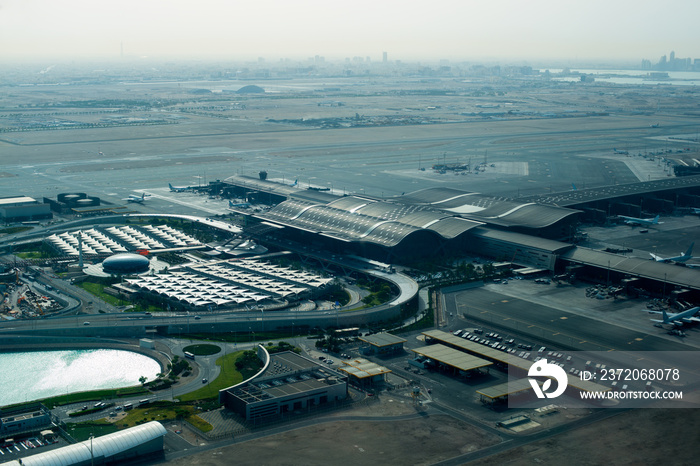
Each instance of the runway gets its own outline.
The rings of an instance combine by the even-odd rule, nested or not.
[[[330,188],[337,192],[349,193],[356,192],[383,198],[432,186],[448,186],[481,193],[514,197],[543,192],[570,190],[572,182],[580,188],[638,181],[638,177],[629,167],[630,160],[616,160],[611,148],[622,141],[639,139],[646,130],[641,120],[609,116],[577,119],[486,121],[432,125],[331,129],[305,129],[261,123],[252,131],[237,133],[219,123],[206,120],[189,123],[187,138],[174,134],[180,126],[133,128],[126,134],[122,129],[24,133],[22,142],[5,145],[10,156],[0,167],[3,178],[0,196],[13,196],[19,192],[35,197],[55,197],[57,193],[82,191],[116,204],[136,190],[155,192],[171,183],[190,186],[238,174],[254,176],[261,170],[266,170],[270,179],[298,180],[301,187],[311,185]],[[451,173],[439,174],[430,168],[437,162],[457,163],[485,164],[483,171],[459,176]],[[173,205],[177,213],[192,213]],[[138,211],[147,211],[147,204]]]

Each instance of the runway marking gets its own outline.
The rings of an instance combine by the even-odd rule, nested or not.
[[[564,320],[568,319],[568,317],[564,316],[559,319]]]
[[[502,300],[501,303],[507,303],[510,301],[508,300]]]
[[[212,209],[198,205],[198,204],[176,199],[172,197],[165,196],[146,191],[147,190],[134,190],[134,192],[143,192],[151,197],[167,201],[184,206],[205,211],[212,214],[221,214],[226,213],[226,209],[224,205],[217,209]]]
[[[557,333],[553,333],[552,335],[555,336],[560,334],[558,331]]]
[[[530,324],[529,326],[527,321],[526,321],[509,317],[509,319],[521,324],[522,324],[527,328],[540,328],[544,334],[544,330],[551,332],[552,330],[548,328],[541,326],[537,324]],[[572,341],[578,337],[569,334],[565,332],[558,332],[550,335],[561,335],[567,337]],[[487,313],[491,313],[493,319],[493,313],[498,317],[504,318],[503,314],[497,311],[491,311],[483,310],[481,314]],[[610,348],[603,344],[592,342],[596,346],[600,347],[599,351],[604,351],[604,348]],[[588,340],[583,340],[578,343],[580,344],[587,343],[592,343]],[[475,306],[471,306],[472,309],[479,308]],[[615,351],[614,349],[610,349],[607,351]],[[552,320],[549,322],[554,322],[557,320]],[[495,304],[497,303],[492,302],[491,305]]]
[[[643,338],[638,338],[640,337],[636,338],[635,337],[635,341],[643,341]]]
[[[506,318],[502,319],[505,321],[510,320],[510,317],[508,317]]]

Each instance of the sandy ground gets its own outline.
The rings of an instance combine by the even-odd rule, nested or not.
[[[172,465],[190,465],[213,466],[234,464],[241,465],[278,465],[377,464],[411,464],[415,465],[430,464],[497,443],[497,438],[471,426],[446,416],[433,416],[425,418],[395,421],[337,421],[291,431],[210,451],[169,462]]]
[[[509,465],[537,464],[544,465],[643,465],[698,465],[696,448],[700,439],[700,411],[692,409],[638,409],[626,412],[611,419],[499,454],[473,463],[486,466],[496,465],[500,466]]]
[[[498,443],[498,438],[448,416],[436,415],[418,419],[385,421],[336,421],[298,429],[260,439],[249,441],[196,454],[166,463],[172,465],[218,466],[234,463],[244,465],[272,465],[365,464],[408,465],[433,464]],[[626,412],[607,420],[469,463],[487,466],[535,464],[550,465],[626,465],[635,464],[654,465],[658,464],[689,465],[698,464],[694,448],[700,439],[700,417],[697,410],[687,409],[662,410],[658,409],[639,409]]]

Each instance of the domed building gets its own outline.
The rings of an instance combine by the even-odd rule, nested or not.
[[[103,271],[107,273],[124,274],[134,274],[146,272],[149,268],[150,262],[148,258],[142,255],[130,253],[120,253],[109,257],[103,261],[102,265]]]
[[[264,89],[258,86],[254,85],[246,85],[238,90],[237,93],[240,94],[258,94],[265,93]]]

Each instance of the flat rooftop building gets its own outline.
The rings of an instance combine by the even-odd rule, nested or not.
[[[342,366],[338,368],[338,371],[345,373],[348,375],[350,381],[357,385],[364,386],[365,384],[385,381],[387,374],[392,372],[390,369],[362,358],[359,358],[348,361],[342,361]]]
[[[52,218],[51,210],[49,205],[44,203],[40,203],[36,200],[27,196],[0,198],[0,219],[7,221],[19,221],[37,219]]]
[[[359,349],[365,354],[382,354],[395,353],[403,350],[403,345],[406,341],[406,339],[387,333],[380,333],[361,337],[358,338],[368,345],[363,346]]]
[[[249,380],[235,386],[220,391],[220,402],[249,421],[274,417],[301,410],[309,410],[317,406],[343,400],[347,397],[347,376],[314,361],[292,352],[283,352],[270,355],[261,345],[258,350],[258,356],[267,363],[261,372]]]

